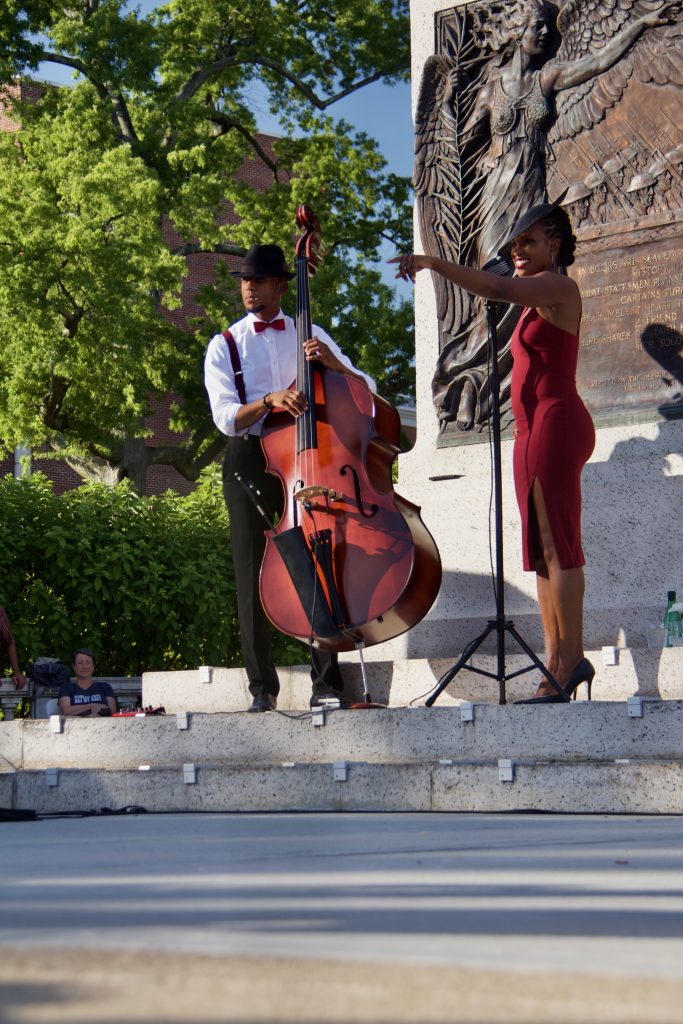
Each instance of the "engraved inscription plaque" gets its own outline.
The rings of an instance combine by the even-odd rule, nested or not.
[[[667,417],[683,416],[683,277],[679,230],[682,224],[678,221],[655,225],[602,239],[585,239],[585,252],[573,270],[582,291],[584,308],[577,381],[579,390],[597,423],[655,411]]]
[[[577,379],[578,388],[596,422],[620,422],[635,418],[683,416],[683,260],[681,245],[683,230],[683,128],[680,86],[630,83],[620,102],[594,129],[563,140],[555,147],[555,159],[548,177],[551,196],[569,187],[565,206],[575,226],[578,243],[576,264],[570,270],[581,288],[584,308]]]

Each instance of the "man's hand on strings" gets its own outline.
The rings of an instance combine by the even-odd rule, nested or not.
[[[347,369],[325,343],[315,336],[304,343],[304,350],[308,361],[315,361],[320,363],[328,369],[339,372],[348,373]]]
[[[268,401],[268,405],[272,408],[280,409],[288,412],[295,418],[307,410],[307,403],[305,395],[300,391],[293,389],[284,389],[270,394]]]

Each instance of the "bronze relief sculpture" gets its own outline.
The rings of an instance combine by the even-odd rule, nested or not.
[[[569,0],[557,5],[538,0],[515,2],[474,3],[437,14],[437,53],[425,64],[416,117],[415,187],[423,247],[443,257],[479,267],[494,256],[517,218],[527,208],[566,193],[565,203],[577,229],[635,218],[657,207],[671,211],[683,193],[680,127],[675,126],[655,144],[642,128],[653,120],[649,109],[638,112],[638,101],[630,116],[639,126],[627,134],[629,145],[605,151],[612,143],[593,139],[593,130],[621,107],[625,92],[683,86],[683,23],[680,0]],[[485,318],[479,302],[440,278],[435,278],[441,349],[433,382],[433,394],[442,432],[480,431],[486,427],[490,401]],[[498,326],[499,362],[503,403],[509,390],[510,357],[508,343],[520,309],[501,309]],[[577,148],[571,160],[557,157],[570,143]]]

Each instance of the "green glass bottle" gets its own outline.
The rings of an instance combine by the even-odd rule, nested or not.
[[[665,631],[665,637],[664,646],[668,647],[679,646],[683,643],[683,636],[681,612],[675,608],[676,602],[676,591],[667,591],[667,604],[662,624]]]

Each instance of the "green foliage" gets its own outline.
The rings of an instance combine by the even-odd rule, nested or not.
[[[393,400],[412,391],[412,333],[410,304],[397,302],[372,265],[387,239],[399,248],[409,245],[411,223],[408,182],[386,172],[375,142],[325,112],[339,98],[373,80],[393,81],[408,75],[408,0],[173,0],[144,17],[118,0],[13,0],[0,15],[0,80],[52,60],[74,68],[74,88],[47,89],[38,103],[15,104],[22,131],[0,139],[0,332],[0,444],[46,444],[73,456],[126,467],[126,437],[143,435],[150,396],[175,393],[180,400],[173,426],[190,432],[187,439],[146,452],[154,462],[171,464],[191,480],[214,457],[217,444],[202,385],[202,356],[208,336],[237,315],[234,291],[226,290],[224,273],[206,298],[209,317],[193,335],[181,332],[158,313],[178,305],[188,260],[198,251],[239,255],[255,241],[276,242],[291,253],[297,205],[308,202],[320,218],[329,255],[315,288],[315,317],[379,382],[381,391]],[[281,119],[286,136],[265,153],[255,136],[254,97],[264,97]],[[246,157],[262,166],[272,181],[266,192],[241,171]]]
[[[27,697],[20,698],[13,711],[13,719],[17,720],[23,718],[27,719],[31,717],[31,700]]]
[[[9,476],[0,480],[0,599],[8,611],[22,664],[40,655],[58,657],[69,663],[71,650],[84,644],[94,648],[99,674],[139,675],[143,670],[191,668],[200,664],[231,665],[241,664],[228,523],[217,470],[206,471],[197,490],[188,498],[169,493],[153,499],[139,498],[127,482],[112,488],[92,483],[62,496],[55,496],[48,481],[39,474],[18,481]],[[282,643],[277,651],[278,660],[302,661],[302,650]]]

